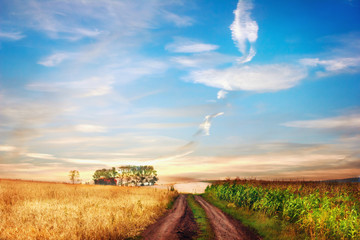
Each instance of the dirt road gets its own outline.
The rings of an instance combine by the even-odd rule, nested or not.
[[[247,228],[237,221],[223,213],[221,210],[205,201],[201,196],[195,196],[196,201],[203,207],[209,220],[215,235],[215,240],[256,240],[261,239]]]
[[[175,240],[190,239],[197,234],[197,226],[194,220],[192,212],[186,201],[186,196],[182,194],[177,198],[171,211],[155,223],[145,230],[143,234],[143,239],[150,240]]]
[[[155,223],[146,229],[142,236],[146,240],[177,240],[192,239],[197,233],[198,229],[191,210],[187,203],[186,196],[182,194],[176,200],[172,209]],[[224,213],[219,209],[205,201],[201,196],[195,196],[196,201],[203,207],[209,220],[215,236],[215,240],[259,240],[262,238],[259,237],[239,222]]]

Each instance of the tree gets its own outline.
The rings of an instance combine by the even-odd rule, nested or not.
[[[94,174],[93,175],[93,179],[95,183],[95,184],[106,185],[117,185],[116,183],[116,179],[114,179],[118,176],[118,172],[117,172],[115,167],[111,168],[113,169],[102,169],[96,170]]]
[[[73,184],[78,181],[79,181],[79,179],[80,175],[78,170],[72,170],[69,172],[69,176],[70,180],[72,183]]]
[[[118,172],[117,172],[115,167],[111,167],[113,168],[110,170],[109,169],[109,174],[111,178],[115,178],[118,177]]]
[[[146,165],[142,166],[126,165],[128,166],[122,166],[118,167],[119,174],[118,175],[120,182],[121,185],[126,185],[132,184],[136,186],[144,186],[145,184],[150,185],[154,185],[156,181],[158,181],[157,173],[153,166]]]
[[[118,167],[118,176],[120,181],[119,183],[121,186],[126,185],[124,186],[128,186],[128,184],[131,180],[131,166],[127,165],[128,166],[122,166]]]

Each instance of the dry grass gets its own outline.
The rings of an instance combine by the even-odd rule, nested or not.
[[[147,226],[152,223],[165,212],[167,204],[177,193],[159,189],[143,187],[126,187],[104,186],[76,185],[4,180],[0,180],[0,239],[122,239],[138,235]]]

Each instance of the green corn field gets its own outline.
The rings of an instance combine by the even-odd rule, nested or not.
[[[253,211],[260,211],[265,213],[269,216],[275,216],[292,223],[297,226],[300,231],[305,231],[311,239],[360,239],[360,183],[336,183],[314,182],[281,182],[236,180],[232,181],[228,180],[223,182],[216,183],[206,189],[206,193],[217,199],[226,201],[234,204],[238,207],[246,208]]]

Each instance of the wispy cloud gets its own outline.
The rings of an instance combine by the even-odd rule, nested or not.
[[[181,16],[168,10],[167,6],[178,5],[172,1],[167,3],[158,0],[140,1],[126,1],[106,0],[105,2],[93,1],[71,1],[63,0],[47,2],[36,0],[30,0],[25,2],[13,0],[9,3],[9,7],[14,14],[6,16],[10,21],[15,22],[20,26],[38,31],[44,33],[51,38],[58,39],[66,39],[71,41],[75,41],[87,38],[98,38],[116,33],[117,35],[126,36],[134,35],[134,33],[144,32],[144,30],[158,27],[160,20],[165,20],[169,21],[177,26],[190,26],[193,22],[192,18],[185,16]]]
[[[80,124],[75,126],[75,130],[80,132],[89,133],[98,133],[107,132],[107,128],[103,126],[96,125],[84,124]]]
[[[220,90],[217,94],[217,99],[225,99],[227,94],[228,94],[228,92],[224,90]]]
[[[185,128],[194,126],[194,123],[144,123],[140,124],[133,126],[137,128],[152,129],[165,129],[167,128],[171,129],[180,128]]]
[[[323,77],[334,74],[345,73],[350,73],[359,72],[360,70],[360,57],[337,57],[339,58],[334,58],[325,60],[321,60],[318,58],[308,58],[300,59],[300,63],[306,66],[311,67],[316,67],[318,66],[323,67],[325,71],[318,71],[317,74],[319,77]]]
[[[34,100],[30,101],[25,97],[15,97],[9,94],[5,94],[3,98],[0,97],[0,119],[1,125],[5,126],[8,128],[15,128],[19,131],[18,135],[23,135],[19,133],[29,131],[29,127],[35,124],[42,124],[48,121],[53,118],[62,106],[58,103],[51,100],[45,101],[33,99]],[[58,109],[54,109],[54,104],[58,104]]]
[[[15,151],[16,149],[16,147],[15,146],[5,145],[0,145],[0,152],[8,152]]]
[[[211,135],[210,134],[210,130],[211,124],[212,119],[222,115],[224,114],[224,112],[220,112],[215,114],[205,116],[205,118],[203,122],[199,125],[199,131],[194,135],[198,135],[203,134],[207,136]]]
[[[326,145],[308,145],[298,146],[299,144],[289,143],[275,148],[269,146],[268,150],[260,153],[240,154],[233,154],[229,153],[222,148],[221,152],[218,156],[200,155],[194,155],[185,157],[181,159],[176,159],[172,161],[171,166],[176,166],[176,168],[165,166],[160,166],[178,174],[190,177],[200,176],[203,178],[217,178],[226,176],[237,177],[235,176],[247,177],[268,178],[272,179],[280,177],[293,178],[322,179],[331,178],[331,176],[348,177],[360,170],[359,157],[352,155],[353,151],[348,149],[344,149],[342,145],[336,145],[332,144]],[[192,164],[195,160],[197,162],[196,167]],[[187,169],[190,164],[194,168]],[[235,148],[244,147],[245,146],[239,146]],[[209,147],[207,151],[212,151]]]
[[[71,158],[57,157],[51,154],[41,153],[26,153],[25,156],[29,158],[32,158],[45,160],[49,160],[52,162],[57,161],[55,162],[62,163],[68,163],[84,165],[93,165],[108,166],[112,166],[116,165],[120,162],[115,160],[117,159],[104,160],[100,159],[95,159],[83,158],[85,159],[79,158]]]
[[[163,11],[163,16],[165,19],[166,20],[171,22],[175,24],[176,26],[181,27],[185,27],[193,25],[194,21],[191,17],[187,16],[180,16],[174,13],[167,11]]]
[[[227,68],[228,69],[218,70],[214,69],[206,70],[193,71],[188,78],[195,83],[201,83],[210,86],[230,91],[235,90],[242,90],[260,92],[271,92],[290,88],[296,85],[307,76],[307,72],[305,68],[302,67],[284,64],[271,64],[267,65],[238,66]]]
[[[251,1],[243,0],[239,0],[237,7],[234,11],[235,18],[233,22],[230,27],[232,34],[232,38],[236,44],[239,50],[243,55],[245,57],[238,59],[242,63],[249,62],[254,57],[256,53],[254,45],[257,39],[258,26],[257,22],[252,19],[250,15],[253,5]],[[250,44],[250,48],[248,51],[248,44]]]
[[[19,40],[25,37],[25,35],[24,35],[20,32],[6,32],[0,31],[0,39],[11,40],[16,41],[14,40]]]
[[[26,156],[32,158],[42,159],[53,160],[57,158],[51,154],[39,153],[26,153]]]
[[[313,120],[296,121],[288,122],[281,125],[283,125],[289,127],[305,128],[322,129],[341,128],[339,129],[348,128],[358,128],[360,125],[360,114],[351,114],[353,115],[348,115],[321,119]]]
[[[179,64],[184,67],[197,68],[208,68],[215,67],[229,63],[231,63],[235,61],[236,57],[219,53],[217,52],[205,52],[201,53],[197,53],[190,56],[180,56],[172,57],[171,60],[176,63]]]
[[[186,151],[188,152],[178,153],[180,154],[171,155],[163,157],[160,157],[150,161],[149,164],[152,164],[163,161],[169,161],[184,157],[194,152],[195,151]]]
[[[72,55],[68,53],[56,53],[41,59],[43,60],[38,61],[38,64],[48,67],[52,67],[57,65],[64,61],[66,59],[70,57]]]
[[[56,83],[39,82],[31,83],[27,85],[27,89],[37,91],[59,93],[73,94],[78,97],[91,97],[107,95],[112,91],[113,87],[114,81],[112,77],[94,77],[80,81],[64,82],[54,82]]]
[[[176,38],[174,42],[169,44],[165,46],[165,49],[172,52],[183,53],[193,53],[206,52],[215,50],[219,48],[219,46],[212,44],[208,44],[188,39],[184,38]]]
[[[175,160],[179,158],[182,158],[189,155],[195,151],[195,147],[197,142],[196,137],[197,137],[202,134],[206,136],[210,136],[210,131],[211,123],[212,119],[222,115],[225,113],[221,112],[215,114],[209,115],[207,115],[204,120],[199,126],[199,130],[193,135],[193,139],[181,147],[179,148],[172,154],[160,157],[148,162],[148,164],[151,164],[164,161],[171,161]]]

